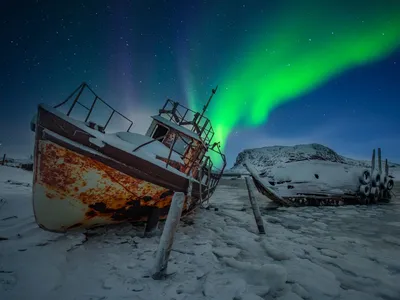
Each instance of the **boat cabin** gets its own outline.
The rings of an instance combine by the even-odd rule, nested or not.
[[[196,178],[199,166],[207,160],[205,156],[214,133],[210,123],[209,119],[193,111],[178,103],[168,99],[158,115],[152,116],[152,122],[147,131],[146,135],[162,143],[182,158],[184,164],[178,163],[167,159],[166,162],[189,176],[190,172]],[[165,161],[165,159],[159,158],[160,159]]]

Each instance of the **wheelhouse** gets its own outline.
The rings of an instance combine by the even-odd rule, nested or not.
[[[216,152],[221,156],[223,164],[225,164],[225,156],[221,153],[218,142],[211,146],[210,144],[214,135],[214,131],[211,124],[210,120],[202,114],[194,111],[178,103],[168,99],[163,108],[159,110],[159,114],[152,117],[152,122],[147,131],[146,135],[161,142],[182,158],[183,164],[167,161],[168,165],[170,163],[176,168],[188,175],[192,174],[193,178],[197,178],[199,169],[203,168],[202,173],[202,177],[212,177],[215,173],[220,176],[220,170],[211,160],[210,156],[206,155],[208,151],[212,151]]]

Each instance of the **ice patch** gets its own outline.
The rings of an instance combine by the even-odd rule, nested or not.
[[[303,299],[296,294],[292,292],[289,292],[284,295],[275,299],[280,300],[301,300]]]
[[[369,294],[354,290],[342,290],[340,297],[341,300],[374,300],[378,299],[376,297]]]
[[[310,297],[309,293],[299,284],[298,283],[294,283],[292,286],[292,291],[300,297],[304,299],[309,299]]]
[[[220,257],[235,257],[239,254],[241,250],[236,248],[231,247],[227,247],[221,248],[223,247],[216,247],[218,248],[213,248],[212,250],[214,254]]]
[[[258,296],[259,295],[251,294],[245,294],[241,296],[240,300],[262,300],[264,299]]]
[[[339,253],[329,249],[321,249],[320,252],[324,255],[328,256],[329,257],[335,258],[339,256],[337,255],[341,255]]]
[[[241,262],[236,260],[232,258],[223,258],[223,261],[229,266],[238,270],[242,271],[242,273],[246,279],[246,283],[254,285],[261,285],[265,287],[268,287],[270,291],[278,290],[284,287],[287,278],[287,274],[285,268],[279,265],[271,264],[257,265],[247,262]]]
[[[400,238],[399,238],[392,236],[390,236],[386,235],[382,237],[382,240],[388,243],[393,244],[399,246],[400,246]]]
[[[339,295],[340,288],[340,284],[333,273],[310,261],[306,259],[296,259],[295,261],[291,261],[285,262],[285,266],[287,270],[288,281],[301,284],[305,289],[317,299],[323,299],[327,297],[327,296],[334,297]]]
[[[220,274],[220,276],[216,277],[207,278],[204,287],[203,294],[209,299],[215,299],[228,300],[235,299],[239,298],[240,300],[241,295],[245,293],[247,286],[246,282],[242,279],[238,279],[228,275],[224,275]]]
[[[276,248],[268,243],[269,242],[264,240],[262,243],[262,245],[265,250],[270,257],[277,261],[287,260],[291,258],[291,254],[287,253],[285,249],[279,248],[281,249]]]

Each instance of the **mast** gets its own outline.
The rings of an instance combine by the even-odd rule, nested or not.
[[[200,116],[199,121],[201,120],[209,105],[211,100],[216,92],[218,88],[218,84],[215,89],[212,89],[212,93],[209,98],[206,104],[203,108],[203,110]]]

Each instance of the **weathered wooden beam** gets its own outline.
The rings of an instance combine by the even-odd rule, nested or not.
[[[160,213],[160,208],[156,207],[151,207],[150,210],[146,224],[144,233],[144,237],[149,237],[153,236],[155,230],[157,229],[159,221]]]
[[[382,163],[381,152],[381,148],[378,148],[378,170],[380,175],[382,172]]]
[[[389,168],[388,161],[386,158],[385,163],[385,176],[388,176],[389,174]]]
[[[259,233],[261,234],[265,234],[264,224],[261,215],[258,204],[254,196],[254,195],[249,177],[246,177],[245,179],[247,188],[248,190],[249,199],[252,207],[253,213],[255,218]]]
[[[376,161],[375,156],[375,149],[373,149],[371,164],[371,177],[375,169],[375,159]]]
[[[257,188],[260,192],[271,200],[280,204],[283,204],[289,206],[291,205],[289,201],[288,201],[279,195],[274,191],[265,185],[262,181],[262,180],[258,174],[257,170],[249,163],[247,159],[246,159],[244,163],[244,165],[249,173],[250,173],[255,183]]]
[[[184,193],[180,192],[175,192],[172,199],[171,204],[165,224],[163,232],[161,236],[157,253],[156,260],[155,269],[152,278],[158,280],[165,278],[166,274],[167,266],[169,257],[172,247],[174,235],[179,223],[182,211],[185,198]]]

